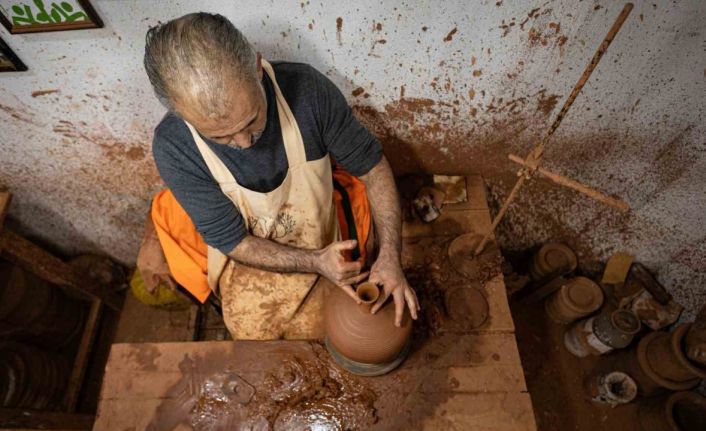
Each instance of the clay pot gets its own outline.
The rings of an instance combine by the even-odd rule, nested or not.
[[[59,407],[65,393],[68,379],[69,367],[68,361],[64,357],[35,347],[13,342],[2,342],[0,346],[0,407],[16,408],[45,409],[53,409]]]
[[[71,343],[82,330],[85,310],[81,303],[68,296],[60,289],[47,283],[33,274],[8,263],[3,263],[0,269],[0,335],[3,339],[28,340],[33,344],[52,349],[60,348]]]
[[[372,283],[362,283],[356,288],[356,293],[361,302],[360,306],[339,288],[331,289],[326,299],[325,314],[326,345],[336,361],[351,372],[362,375],[378,375],[390,371],[402,361],[408,350],[412,327],[412,322],[407,310],[403,316],[401,327],[395,327],[395,308],[391,296],[385,305],[375,314],[371,314],[370,310],[381,294],[379,287]]]
[[[587,381],[585,386],[590,399],[596,403],[607,404],[613,407],[620,404],[625,404],[634,400],[637,395],[638,389],[636,382],[627,374],[619,371],[613,371],[606,374],[600,374],[591,376]]]
[[[661,331],[650,334],[644,340],[645,345],[643,349],[644,353],[641,358],[647,368],[653,371],[662,379],[669,382],[686,382],[695,380],[697,381],[706,378],[706,368],[701,367],[689,360],[686,356],[684,351],[683,342],[685,336],[691,326],[690,323],[680,325],[671,333]]]
[[[658,397],[645,399],[640,405],[638,411],[638,421],[643,431],[702,431],[706,429],[706,398],[693,392],[678,392]]]
[[[529,268],[530,274],[534,280],[539,280],[552,275],[559,275],[568,273],[575,270],[578,262],[577,257],[573,250],[561,243],[549,243],[542,246],[535,254],[530,262]]]
[[[599,309],[603,303],[604,295],[600,286],[591,280],[585,277],[574,277],[561,286],[562,287],[545,301],[545,309],[550,318],[560,323],[570,323],[578,319],[589,315]]]

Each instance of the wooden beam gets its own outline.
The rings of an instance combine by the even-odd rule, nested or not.
[[[98,328],[102,305],[101,301],[96,298],[92,303],[85,322],[81,340],[77,352],[69,379],[64,402],[64,409],[68,412],[75,412],[79,394],[88,366],[88,360],[91,352]]]
[[[630,207],[626,202],[620,199],[612,197],[572,179],[552,172],[538,166],[534,167],[532,166],[519,156],[509,153],[508,158],[512,161],[525,167],[532,168],[539,174],[557,184],[574,190],[584,194],[593,199],[614,207],[623,212],[629,211]]]
[[[85,287],[84,283],[80,282],[69,265],[23,237],[6,229],[0,232],[0,254],[5,258],[26,270],[51,283],[61,286],[73,288],[73,291],[88,300],[101,299],[109,307],[117,311],[121,309],[119,299],[101,292],[95,292]]]

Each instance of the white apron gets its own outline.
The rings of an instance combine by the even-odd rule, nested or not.
[[[238,184],[231,172],[203,140],[194,127],[186,122],[202,157],[223,192],[233,203],[239,211],[250,234],[294,247],[308,249],[321,249],[339,238],[339,232],[333,197],[333,185],[330,159],[328,155],[316,161],[307,161],[303,139],[295,119],[278,86],[273,69],[268,62],[262,60],[263,67],[273,84],[284,145],[289,166],[286,176],[280,185],[270,192],[261,193],[250,190]],[[283,274],[267,272],[235,263],[218,250],[208,246],[208,285],[215,293],[219,293],[219,282],[225,322],[235,339],[282,337],[281,326],[293,318],[294,313],[301,307],[317,278],[317,274]],[[223,272],[228,264],[230,270]],[[229,277],[222,281],[221,275]]]

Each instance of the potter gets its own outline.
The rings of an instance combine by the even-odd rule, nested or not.
[[[384,287],[369,312],[376,313],[391,296],[394,304],[394,324],[401,326],[405,308],[414,320],[420,307],[413,289],[409,286],[400,264],[401,220],[398,196],[391,169],[378,141],[355,119],[343,95],[329,79],[308,64],[268,61],[256,53],[243,34],[221,15],[193,13],[152,28],[147,32],[144,65],[155,94],[168,110],[155,129],[152,153],[161,176],[169,189],[159,193],[153,201],[151,215],[164,258],[162,279],[174,279],[200,301],[220,299],[226,324],[233,318],[230,304],[237,299],[232,286],[219,279],[229,260],[238,263],[237,271],[258,270],[287,275],[265,290],[256,286],[266,275],[252,277],[252,289],[261,289],[262,304],[273,303],[271,291],[285,287],[295,293],[284,301],[295,306],[305,299],[312,284],[303,274],[318,274],[328,279],[355,301],[359,301],[352,286],[366,279]]]

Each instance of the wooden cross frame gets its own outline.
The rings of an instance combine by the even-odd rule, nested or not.
[[[485,235],[474,251],[476,256],[482,252],[490,237],[503,217],[525,181],[531,178],[533,174],[537,173],[559,185],[573,189],[601,202],[612,206],[623,212],[629,211],[629,205],[622,200],[611,197],[579,182],[539,167],[547,143],[566,115],[569,109],[579,94],[632,10],[634,4],[626,3],[581,76],[563,105],[561,110],[552,124],[547,134],[524,159],[514,154],[507,155],[511,161],[518,163],[521,167],[517,174],[518,178],[510,193],[492,222],[491,228]]]

